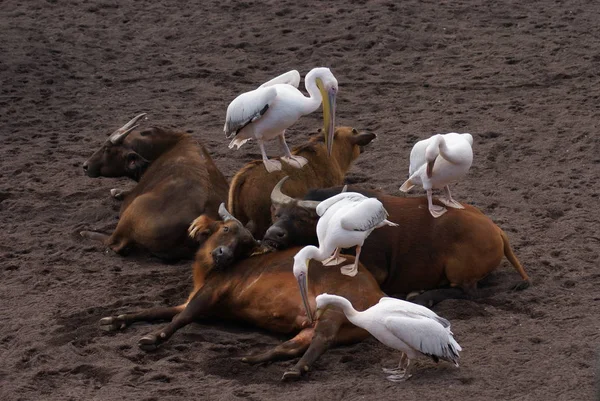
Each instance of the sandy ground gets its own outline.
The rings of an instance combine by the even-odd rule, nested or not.
[[[0,399],[146,400],[189,399],[232,400],[372,400],[574,400],[599,399],[595,383],[600,323],[598,204],[599,186],[600,3],[581,1],[349,1],[345,2],[243,1],[8,1],[0,2],[0,321]],[[373,339],[327,352],[302,382],[279,383],[280,374],[295,361],[248,367],[238,357],[270,347],[285,339],[246,326],[209,322],[188,326],[154,354],[137,349],[136,339],[157,327],[141,324],[116,334],[99,331],[97,319],[113,313],[181,302],[190,290],[190,262],[168,265],[143,254],[122,259],[76,234],[83,228],[109,231],[116,226],[119,204],[109,197],[109,188],[133,186],[126,179],[92,179],[84,176],[81,165],[113,130],[141,111],[149,113],[148,123],[185,129],[205,144],[228,179],[259,151],[253,143],[231,152],[222,133],[226,105],[238,94],[294,67],[304,74],[316,65],[330,66],[339,80],[338,123],[377,133],[379,138],[361,155],[346,181],[396,194],[407,173],[411,144],[437,132],[472,132],[476,159],[467,180],[453,187],[456,198],[479,207],[509,233],[515,251],[533,280],[533,287],[521,292],[510,291],[518,277],[506,261],[482,285],[482,299],[474,301],[444,301],[434,310],[452,321],[454,334],[464,348],[459,369],[421,359],[415,377],[403,384],[386,382],[379,368],[395,362],[396,355]],[[290,144],[298,145],[322,122],[318,112],[298,122],[288,133]]]

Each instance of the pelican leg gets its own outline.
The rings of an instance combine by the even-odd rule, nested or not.
[[[401,353],[401,358],[400,360],[397,368],[391,368],[393,369],[387,368],[382,368],[382,371],[387,374],[399,375],[403,375],[405,373],[406,367],[404,366],[407,359],[406,353],[402,352]]]
[[[437,205],[433,205],[432,198],[432,191],[430,188],[428,191],[427,189],[428,207],[430,212],[433,217],[436,218],[441,216],[448,211],[447,210],[447,209],[441,206]]]
[[[410,364],[410,360],[406,354],[403,354],[403,356],[400,362],[402,365],[402,359],[406,359],[406,365],[403,374],[393,374],[389,376],[387,376],[387,380],[394,382],[402,382],[408,380],[411,376],[412,378],[412,374],[410,373],[412,369],[412,365]]]
[[[341,267],[341,273],[348,276],[353,277],[357,274],[358,270],[358,266],[359,258],[361,250],[361,246],[357,246],[356,250],[356,254],[354,264]]]
[[[322,261],[322,265],[325,266],[332,266],[337,265],[345,261],[347,259],[345,258],[340,256],[340,249],[338,246],[332,256]]]
[[[280,159],[285,162],[291,166],[297,168],[301,168],[308,163],[307,159],[301,156],[292,155],[288,146],[285,140],[285,130],[278,138],[280,145],[285,155]]]
[[[449,187],[450,186],[445,186],[444,188],[445,196],[443,197],[439,197],[440,202],[441,202],[448,207],[450,207],[458,209],[464,209],[464,207],[458,202],[453,199],[450,192]]]
[[[280,162],[276,160],[272,160],[268,159],[264,146],[264,143],[262,139],[257,139],[262,154],[262,158],[264,165],[266,169],[269,173],[281,170],[281,164]]]

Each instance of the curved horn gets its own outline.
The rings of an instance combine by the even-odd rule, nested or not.
[[[289,177],[285,176],[279,181],[273,189],[271,193],[271,200],[272,204],[285,205],[291,203],[295,201],[295,199],[289,196],[284,194],[281,190],[284,183]]]
[[[316,209],[319,204],[322,202],[318,201],[314,201],[304,200],[300,200],[302,201],[298,201],[297,205],[300,207],[308,209]]]
[[[220,217],[225,221],[233,220],[241,224],[241,222],[232,215],[230,214],[226,208],[224,203],[221,203],[218,212]]]
[[[343,189],[342,189],[341,193],[347,192],[348,186],[349,185],[344,185]]]
[[[128,134],[138,127],[137,122],[147,114],[145,113],[141,113],[135,117],[123,126],[111,134],[109,138],[110,142],[116,145],[122,142]]]

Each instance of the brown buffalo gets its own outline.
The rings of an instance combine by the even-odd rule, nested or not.
[[[348,127],[339,127],[335,129],[333,151],[331,157],[328,156],[327,148],[322,138],[314,137],[306,144],[294,149],[293,154],[302,156],[309,161],[301,170],[283,163],[283,171],[268,173],[260,160],[250,162],[245,166],[233,177],[229,191],[228,208],[234,216],[244,224],[248,224],[256,238],[261,239],[271,223],[271,203],[269,195],[274,187],[281,178],[287,175],[291,178],[284,184],[284,190],[292,196],[299,197],[304,196],[311,188],[319,188],[342,184],[345,175],[364,147],[377,136],[372,133],[360,133],[355,129]]]
[[[387,195],[350,186],[349,190],[380,199],[389,214],[388,220],[398,223],[399,227],[384,227],[372,232],[362,248],[360,259],[373,275],[384,291],[393,294],[407,294],[414,291],[431,290],[450,286],[448,290],[430,291],[416,298],[416,302],[430,305],[446,297],[462,297],[473,292],[478,282],[498,266],[503,257],[507,258],[524,280],[518,287],[525,288],[529,282],[529,278],[510,247],[507,235],[485,215],[473,206],[465,205],[465,210],[449,209],[445,215],[437,219],[433,218],[428,211],[426,197],[406,198]],[[279,185],[274,188],[271,196],[273,204],[273,224],[268,230],[263,240],[265,244],[278,249],[283,249],[292,246],[313,244],[318,245],[316,226],[318,219],[315,209],[318,202],[339,193],[343,188],[337,187],[311,191],[302,201],[284,194]]]
[[[141,114],[110,135],[104,144],[82,166],[89,177],[115,177],[126,176],[140,182],[130,191],[111,190],[111,194],[117,198],[123,198],[118,226],[111,235],[88,231],[80,232],[83,237],[99,240],[115,252],[125,254],[132,246],[137,245],[164,259],[192,258],[198,246],[197,242],[190,239],[187,234],[188,225],[199,215],[203,214],[216,219],[219,204],[226,199],[228,187],[227,181],[215,165],[205,148],[188,134],[155,127],[135,132],[136,124],[145,114]]]
[[[152,350],[168,340],[178,330],[196,320],[213,317],[247,322],[276,333],[295,334],[293,338],[268,351],[243,358],[243,362],[256,363],[302,356],[298,363],[284,374],[283,379],[293,379],[308,371],[311,365],[332,345],[356,342],[370,336],[367,332],[351,324],[338,308],[326,308],[314,325],[309,322],[292,270],[293,257],[300,248],[292,248],[282,252],[264,253],[249,231],[241,223],[228,213],[223,205],[220,211],[223,221],[215,221],[205,216],[198,218],[190,227],[190,235],[207,237],[197,253],[193,269],[194,287],[186,302],[176,307],[161,307],[135,313],[129,313],[101,319],[100,324],[107,330],[118,330],[138,321],[173,320],[165,327],[140,339],[138,345],[145,350]],[[309,272],[309,295],[311,309],[316,307],[315,297],[325,291],[347,297],[357,309],[363,310],[375,304],[384,295],[370,273],[360,264],[358,274],[352,278],[339,274],[339,268],[325,268],[318,262],[312,260]]]

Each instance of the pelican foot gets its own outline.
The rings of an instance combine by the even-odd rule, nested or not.
[[[294,155],[289,157],[285,156],[281,157],[281,160],[285,162],[291,166],[297,168],[301,168],[307,164],[308,160],[305,158],[301,156],[296,156]]]
[[[342,266],[340,270],[343,275],[346,275],[352,277],[356,276],[358,269],[356,265],[354,264],[350,264],[352,265],[348,265]]]
[[[438,200],[442,203],[448,207],[459,209],[464,209],[464,206],[463,206],[458,202],[453,199],[449,199],[445,197],[439,197]]]
[[[394,382],[403,382],[409,379],[409,378],[413,376],[409,374],[409,375],[404,374],[402,375],[391,375],[386,377],[387,380]]]
[[[441,216],[447,212],[447,209],[441,206],[436,205],[432,205],[429,209],[429,210],[431,214],[434,218],[437,218]]]
[[[337,258],[333,256],[331,256],[323,261],[322,264],[324,266],[334,266],[342,263],[347,260],[346,259],[346,258],[339,256]]]
[[[268,160],[263,160],[264,165],[267,171],[267,172],[272,173],[270,172],[280,171],[282,168],[281,162],[280,162],[276,160],[272,160],[266,159]]]
[[[398,368],[382,368],[382,371],[387,374],[394,375],[399,375],[403,376],[405,374],[406,370],[405,368],[401,368],[397,367]]]

